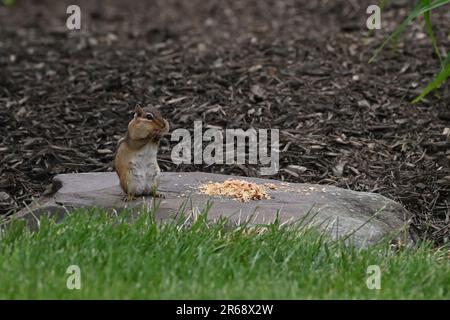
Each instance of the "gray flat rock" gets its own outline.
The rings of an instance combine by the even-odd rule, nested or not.
[[[407,228],[409,213],[399,204],[379,194],[360,192],[324,185],[287,183],[274,180],[231,176],[206,173],[162,173],[159,192],[164,194],[165,198],[155,200],[160,202],[156,218],[161,220],[173,218],[183,206],[185,213],[194,214],[201,212],[209,200],[213,201],[207,217],[213,220],[222,217],[227,217],[233,222],[239,223],[247,220],[253,223],[270,223],[278,216],[282,223],[304,219],[304,223],[315,224],[334,238],[345,237],[360,247],[373,244],[386,236],[391,236],[393,240],[412,241]],[[131,202],[124,202],[117,175],[112,172],[96,173],[63,174],[55,177],[53,184],[46,195],[15,215],[19,218],[27,219],[31,227],[36,227],[38,219],[43,215],[53,215],[62,218],[70,209],[84,207],[94,207],[119,211],[125,208],[134,208],[154,205],[152,197],[143,197]],[[231,198],[200,194],[197,186],[208,181],[221,182],[231,178],[240,179],[260,184],[271,183],[277,186],[275,190],[268,190],[271,198],[243,203]]]

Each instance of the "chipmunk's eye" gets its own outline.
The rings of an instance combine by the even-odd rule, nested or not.
[[[153,114],[151,113],[147,113],[146,115],[146,119],[151,120],[155,119],[154,118]]]

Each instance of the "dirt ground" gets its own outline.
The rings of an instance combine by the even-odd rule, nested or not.
[[[370,34],[366,27],[366,7],[374,1],[346,0],[315,1],[225,0],[42,1],[18,0],[13,8],[0,7],[0,168],[1,214],[7,214],[22,207],[43,192],[55,174],[61,173],[110,170],[117,141],[124,133],[135,103],[159,105],[163,115],[170,121],[172,129],[183,128],[193,130],[193,120],[203,120],[204,124],[224,128],[280,128],[280,172],[272,178],[291,181],[335,185],[356,190],[376,192],[403,203],[411,212],[415,228],[424,239],[430,239],[440,244],[450,239],[450,138],[443,131],[450,126],[449,85],[416,106],[409,103],[439,69],[421,20],[411,26],[400,38],[395,50],[385,50],[374,64],[367,63],[373,51],[413,6],[414,1],[393,1],[382,15],[382,29]],[[163,171],[202,171],[254,176],[258,174],[254,167],[234,165],[174,165],[170,157],[170,146],[176,144],[166,139],[161,144],[160,164]],[[433,12],[433,21],[443,48],[450,49],[450,10],[447,6]],[[82,9],[82,31],[66,30],[66,6],[77,3]],[[289,165],[305,167],[292,169]]]

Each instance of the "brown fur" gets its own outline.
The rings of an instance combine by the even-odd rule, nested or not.
[[[119,177],[121,189],[127,194],[129,194],[128,189],[129,179],[133,177],[130,174],[130,162],[134,159],[141,148],[150,143],[158,145],[162,136],[168,133],[169,127],[168,123],[161,115],[157,109],[150,107],[142,108],[136,106],[134,118],[129,122],[128,129],[126,136],[119,141],[118,148],[114,162],[114,167]],[[153,119],[150,120],[145,117],[149,112],[153,115]]]

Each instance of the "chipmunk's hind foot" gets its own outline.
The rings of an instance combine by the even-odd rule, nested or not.
[[[126,195],[121,199],[125,202],[130,202],[135,200],[136,198],[135,196],[131,194],[128,194]]]

